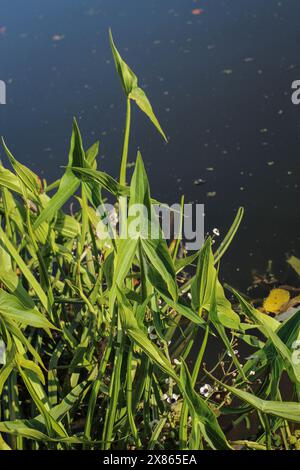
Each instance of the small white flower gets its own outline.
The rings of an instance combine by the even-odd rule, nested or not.
[[[206,384],[201,387],[200,388],[200,394],[207,398],[208,397],[210,396],[213,391],[213,388],[208,384]]]
[[[238,355],[238,351],[239,352],[236,348],[235,350],[233,350],[234,355]],[[227,350],[227,355],[230,357],[232,357],[231,353],[228,351]]]
[[[181,362],[177,359],[175,358],[173,362],[174,362],[175,365],[181,365]]]
[[[188,299],[191,300],[192,298],[192,296],[190,292],[187,294]]]
[[[149,326],[148,329],[148,334],[150,339],[152,340],[157,339],[157,335],[154,333],[155,329],[155,327],[153,326]]]
[[[172,396],[171,396],[167,398],[167,402],[170,404],[173,404],[177,402],[179,397],[181,396],[179,395],[178,395],[174,393],[173,392]]]
[[[108,216],[110,223],[113,227],[117,227],[116,226],[118,222],[118,215],[115,209],[112,209]]]
[[[161,401],[164,401],[168,399],[168,395],[166,394],[167,393],[163,394],[161,399],[163,400]]]
[[[218,228],[214,228],[213,230],[213,234],[218,237],[220,236],[220,232]]]
[[[253,370],[252,369],[249,373],[250,376],[254,376],[256,372]]]

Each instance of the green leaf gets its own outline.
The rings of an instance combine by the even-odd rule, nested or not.
[[[225,296],[223,288],[218,280],[216,268],[214,266],[214,258],[211,247],[211,239],[209,237],[201,248],[198,260],[196,274],[191,286],[192,302],[195,309],[201,312],[203,308],[208,311],[210,310],[212,295],[216,284],[216,290],[215,294],[216,298],[216,309],[217,321],[224,326],[231,329],[240,329],[240,320],[238,315],[233,310],[230,303]]]
[[[171,256],[168,250],[165,240],[161,239],[156,240],[146,239],[148,240],[142,239],[141,242],[142,248],[149,261],[157,271],[166,283],[168,290],[172,297],[175,302],[178,295],[178,291],[176,281],[175,271]]]
[[[3,166],[0,162],[0,186],[2,186],[8,189],[21,195],[23,194],[22,191],[20,181],[16,175],[11,172],[11,171],[3,167]]]
[[[300,276],[300,259],[296,258],[295,256],[291,256],[287,261],[297,274]]]
[[[268,414],[282,418],[290,421],[300,423],[300,404],[295,402],[284,402],[263,400],[248,392],[230,386],[226,384],[222,384],[225,388],[231,392],[236,396],[250,405],[256,409],[263,413]]]
[[[173,300],[162,294],[160,294],[169,307],[173,308],[174,310],[184,317],[188,319],[194,323],[202,327],[206,327],[206,322],[191,309],[185,305],[179,302],[181,301],[174,302]]]
[[[19,267],[24,276],[27,280],[29,284],[34,290],[38,296],[42,304],[48,313],[52,309],[48,304],[48,300],[45,293],[19,254],[6,235],[0,225],[0,243],[3,248],[9,252],[11,256]]]
[[[35,230],[44,222],[50,222],[57,213],[57,212],[68,200],[75,193],[79,187],[80,181],[74,174],[71,170],[67,169],[60,182],[59,188],[55,195],[51,198],[33,225],[33,229]]]
[[[138,152],[137,160],[130,187],[130,197],[129,212],[135,206],[139,205],[144,208],[147,213],[142,212],[138,215],[139,235],[140,240],[143,251],[150,263],[164,280],[173,299],[176,300],[178,293],[174,264],[169,252],[167,244],[164,238],[160,227],[158,218],[151,203],[149,184],[142,158],[140,152]],[[128,224],[130,225],[135,216],[129,217]]]
[[[28,190],[32,192],[37,197],[41,191],[41,184],[38,176],[25,166],[18,162],[13,156],[7,147],[2,137],[2,143],[6,153],[17,175],[20,180]]]
[[[24,288],[22,284],[20,279],[16,273],[11,270],[9,271],[4,271],[0,270],[0,280],[5,286],[8,291],[16,296],[20,301],[26,308],[33,309],[35,305],[33,300]]]
[[[117,181],[106,173],[90,168],[81,168],[73,166],[72,170],[77,177],[84,181],[93,181],[97,182],[100,186],[108,191],[112,194],[116,196],[120,196],[122,195],[127,196],[129,193],[129,189],[124,186],[120,185]]]
[[[19,298],[0,289],[0,314],[5,318],[7,317],[23,325],[28,325],[44,329],[55,328],[37,309],[29,308],[20,302]]]
[[[148,117],[163,137],[166,142],[167,142],[167,138],[158,121],[154,113],[151,105],[145,93],[141,88],[137,87],[136,87],[134,88],[133,88],[129,95],[130,98],[135,101],[138,106]]]
[[[172,377],[178,382],[178,378],[172,367],[171,363],[169,361],[154,343],[149,340],[146,334],[142,331],[138,325],[137,321],[132,311],[126,306],[127,302],[125,297],[119,288],[117,294],[121,317],[122,325],[125,332],[130,338],[133,341],[139,346],[152,361],[171,377]]]
[[[300,383],[300,364],[298,364],[293,360],[292,353],[286,345],[282,341],[275,331],[269,326],[268,317],[267,315],[262,314],[255,309],[249,304],[233,289],[231,289],[241,304],[244,310],[252,321],[254,321],[260,325],[262,331],[265,335],[272,343],[275,348],[278,352],[282,359],[284,363],[291,380],[295,383]]]
[[[134,258],[136,254],[138,244],[138,240],[128,238],[119,240],[118,245],[117,253],[114,259],[114,273],[112,287],[110,291],[110,309],[112,313],[114,303],[117,295],[117,288],[121,287],[128,273],[133,262]]]
[[[45,379],[43,374],[42,371],[39,366],[32,361],[27,359],[22,355],[18,353],[17,353],[15,357],[16,362],[20,365],[19,366],[23,368],[31,371],[36,374],[42,384],[45,385]]]
[[[227,233],[225,237],[222,241],[219,247],[216,251],[214,255],[215,261],[215,263],[218,263],[225,253],[229,247],[242,221],[244,214],[244,208],[240,207],[237,212],[236,216],[232,225]]]
[[[87,162],[89,166],[94,167],[92,168],[96,169],[96,161],[95,161],[98,155],[99,151],[99,145],[100,145],[99,141],[97,141],[86,151],[85,156]]]
[[[116,47],[110,30],[109,32],[110,42],[116,68],[122,84],[122,86],[126,96],[131,99],[134,100],[139,107],[148,117],[166,141],[168,141],[154,113],[151,105],[145,93],[142,89],[138,87],[138,80],[136,76],[129,66],[125,62],[122,58],[118,51]]]
[[[71,139],[69,155],[69,162],[65,173],[61,179],[58,190],[54,196],[49,201],[33,225],[33,229],[36,230],[42,223],[51,221],[58,211],[69,199],[76,192],[80,185],[80,179],[76,176],[72,170],[73,166],[81,168],[85,167],[87,165],[85,157],[85,153],[83,149],[81,136],[76,119],[74,117],[73,128]]]
[[[185,397],[192,416],[192,425],[194,429],[194,434],[198,436],[197,427],[199,426],[201,432],[205,439],[212,449],[219,450],[233,450],[228,443],[224,434],[219,425],[216,417],[205,401],[195,392],[192,384],[192,380],[189,371],[185,362],[181,359],[182,363],[180,380]],[[200,434],[197,439],[200,440]]]
[[[124,62],[119,53],[115,45],[112,34],[110,29],[109,34],[110,43],[116,68],[122,84],[126,96],[128,96],[131,92],[137,85],[138,81],[136,76],[129,66]]]

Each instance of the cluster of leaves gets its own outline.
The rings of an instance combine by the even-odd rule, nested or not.
[[[244,211],[240,209],[231,228],[218,249],[213,253],[211,237],[207,239],[200,251],[182,258],[177,257],[180,239],[169,247],[160,231],[159,224],[153,213],[153,202],[142,158],[139,153],[130,185],[126,186],[126,168],[130,130],[130,103],[133,99],[164,136],[146,95],[138,86],[137,78],[120,56],[111,37],[112,50],[127,100],[126,124],[119,182],[97,168],[98,142],[85,151],[76,119],[73,125],[68,165],[61,179],[49,185],[14,158],[3,141],[3,147],[14,171],[0,166],[0,335],[7,355],[0,372],[0,449],[73,449],[121,449],[132,448],[231,449],[239,445],[253,449],[295,446],[294,424],[300,422],[299,388],[300,366],[293,356],[292,346],[299,336],[300,311],[282,324],[257,310],[237,292],[232,290],[239,308],[233,309],[218,278],[218,264],[238,229]],[[131,204],[144,204],[149,212],[141,222],[141,227],[156,223],[160,236],[154,240],[142,236],[117,238],[108,245],[96,236],[97,208],[104,205],[103,191],[109,192],[126,218],[124,198]],[[230,354],[235,379],[226,373],[218,379],[206,370],[204,359],[210,337],[221,343],[225,351]],[[231,443],[222,426],[222,416],[234,416],[237,422],[257,414],[261,423],[253,440]],[[214,392],[205,397],[195,389],[200,373],[226,398],[220,402]],[[235,339],[243,340],[255,350],[243,366],[234,350]],[[288,375],[294,401],[282,402],[279,384],[284,372]],[[79,209],[71,218],[63,209],[71,197],[75,198]],[[197,270],[187,277],[182,273],[193,268],[195,262]]]

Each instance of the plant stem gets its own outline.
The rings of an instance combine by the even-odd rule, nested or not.
[[[186,402],[184,402],[182,408],[180,420],[179,438],[180,442],[180,449],[183,450],[187,449],[187,430],[188,408]],[[199,354],[198,355],[193,371],[192,376],[192,383],[194,387],[199,373],[207,343],[209,332],[209,325],[207,324],[204,337]]]
[[[127,98],[126,120],[125,126],[125,130],[123,148],[123,149],[120,172],[120,177],[119,181],[121,185],[125,185],[126,183],[126,173],[128,154],[129,141],[130,133],[131,111],[131,107],[130,98]]]

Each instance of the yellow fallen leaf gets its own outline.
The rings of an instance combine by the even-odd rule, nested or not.
[[[275,313],[275,314],[279,313],[282,306],[288,302],[289,302],[290,298],[290,293],[286,290],[278,288],[279,289],[273,289],[265,300],[263,306],[266,311],[271,313]]]

